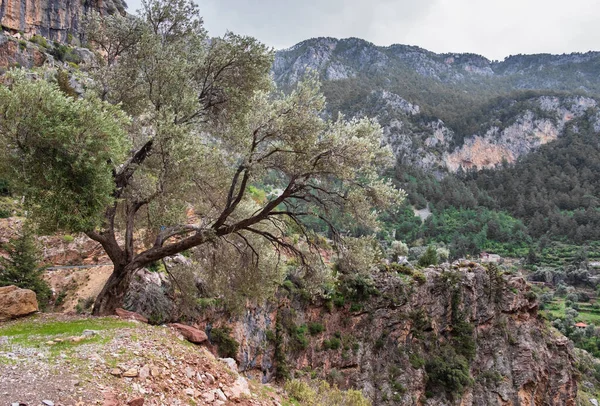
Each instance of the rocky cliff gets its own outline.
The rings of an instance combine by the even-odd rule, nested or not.
[[[276,377],[303,376],[326,379],[345,388],[360,388],[378,405],[575,405],[577,385],[573,368],[572,346],[568,339],[549,329],[538,315],[536,298],[522,278],[501,274],[472,263],[456,263],[452,266],[427,269],[423,276],[417,272],[383,272],[370,279],[352,278],[342,283],[340,292],[331,292],[330,299],[313,302],[296,286],[287,286],[288,294],[275,304],[249,309],[244,316],[228,320],[210,313],[199,324],[208,330],[224,323],[233,327],[233,336],[241,343],[237,358],[246,374],[268,381]]]
[[[493,167],[505,161],[509,163],[564,134],[567,124],[574,119],[585,116],[588,123],[595,128],[600,128],[597,100],[600,94],[600,53],[561,55],[520,55],[507,58],[503,62],[492,61],[475,54],[437,54],[418,47],[401,45],[380,47],[356,38],[345,39],[319,38],[305,41],[291,48],[277,52],[272,74],[281,88],[291,87],[309,70],[318,72],[323,81],[330,114],[334,116],[341,112],[348,116],[364,115],[378,118],[383,127],[388,141],[402,163],[413,165],[441,174],[466,169]]]
[[[82,17],[93,9],[103,14],[121,13],[125,12],[125,3],[121,0],[0,0],[0,24],[4,29],[21,34],[28,38],[35,34],[41,35],[51,40],[62,42],[67,42],[70,36],[77,37]]]

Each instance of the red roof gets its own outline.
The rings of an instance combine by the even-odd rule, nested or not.
[[[576,323],[575,326],[576,327],[580,327],[584,328],[587,327],[587,324],[586,324],[582,322],[578,322],[580,323]]]

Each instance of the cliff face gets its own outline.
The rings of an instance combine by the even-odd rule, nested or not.
[[[266,381],[276,376],[309,376],[328,380],[345,388],[360,388],[378,405],[575,405],[577,386],[573,369],[572,346],[566,338],[550,330],[538,316],[535,296],[522,278],[502,275],[473,264],[464,263],[425,271],[426,281],[421,275],[409,276],[393,272],[376,275],[372,286],[366,287],[356,280],[350,283],[344,297],[335,296],[333,301],[309,302],[301,292],[293,290],[277,304],[251,309],[241,318],[225,321],[214,313],[200,323],[200,327],[226,324],[233,327],[233,335],[241,343],[238,359],[244,372]]]
[[[120,0],[0,0],[0,25],[11,31],[24,33],[26,37],[36,34],[41,35],[51,40],[67,42],[69,34],[76,36],[79,29],[82,17],[91,10],[95,10],[103,14],[121,13],[125,13],[125,4]]]
[[[475,54],[437,54],[415,46],[396,45],[380,47],[356,38],[344,39],[318,38],[305,41],[291,48],[277,52],[272,71],[276,82],[283,88],[290,88],[309,70],[318,72],[323,82],[330,115],[334,117],[340,112],[348,116],[363,116],[376,117],[382,125],[387,139],[401,162],[443,175],[460,169],[491,168],[505,161],[510,163],[544,144],[555,140],[563,134],[566,124],[591,112],[588,119],[591,128],[600,128],[597,100],[600,96],[600,53],[560,55],[522,55],[506,58],[503,62],[492,61]]]

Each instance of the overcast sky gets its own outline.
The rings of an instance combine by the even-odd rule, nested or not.
[[[522,53],[560,53],[600,51],[600,0],[352,0],[197,0],[207,28],[212,36],[220,36],[227,30],[240,34],[252,35],[268,45],[278,49],[286,48],[308,38],[323,36],[342,38],[359,37],[379,45],[402,44],[415,45],[437,52],[471,52],[481,54],[491,59],[501,60],[508,55]],[[126,0],[132,13],[140,7],[141,0]]]

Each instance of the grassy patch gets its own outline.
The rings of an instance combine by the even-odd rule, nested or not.
[[[13,322],[5,326],[0,326],[0,335],[8,337],[14,337],[16,338],[34,336],[50,336],[65,335],[70,336],[81,335],[84,330],[97,330],[97,331],[131,327],[135,326],[134,323],[112,318],[92,318],[72,320],[69,321],[40,319],[39,317],[31,317],[19,321]]]

